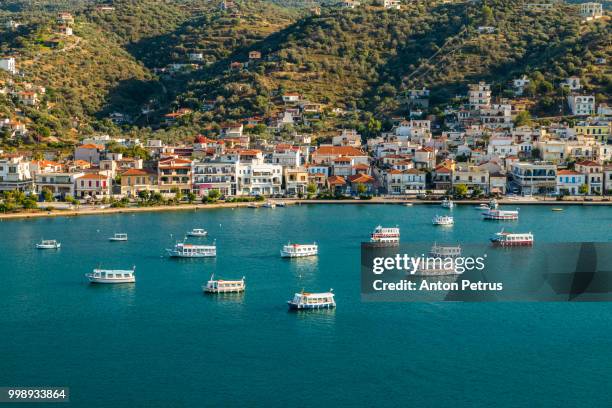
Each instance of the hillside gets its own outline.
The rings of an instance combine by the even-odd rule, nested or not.
[[[22,6],[27,2],[12,0],[2,13],[24,24],[14,31],[0,27],[0,53],[17,55],[24,81],[48,88],[39,107],[27,107],[10,97],[0,97],[0,112],[24,111],[25,119],[35,123],[38,136],[52,135],[67,141],[96,130],[113,133],[134,131],[158,137],[181,137],[210,129],[227,120],[241,120],[251,116],[269,116],[283,108],[281,94],[291,90],[325,107],[320,119],[311,121],[309,131],[325,131],[338,126],[360,126],[373,116],[381,120],[409,112],[403,97],[404,90],[426,86],[432,90],[433,113],[438,105],[451,102],[457,94],[464,94],[468,83],[480,80],[492,81],[495,96],[511,96],[509,81],[526,73],[533,79],[527,96],[538,96],[535,115],[556,115],[564,99],[557,89],[560,81],[571,75],[581,76],[587,92],[596,92],[598,101],[609,101],[612,93],[609,67],[593,63],[597,57],[611,58],[609,18],[583,24],[577,14],[577,6],[559,4],[552,10],[526,11],[522,2],[510,0],[486,0],[483,4],[426,2],[410,3],[398,11],[371,4],[352,10],[323,5],[320,15],[311,14],[309,8],[315,3],[251,0],[237,1],[232,8],[223,11],[218,0],[118,0],[102,2],[114,8],[102,11],[94,6],[101,2],[82,0],[65,0],[60,9],[42,1],[36,10]],[[75,15],[74,36],[60,36],[55,18],[57,10],[71,10]],[[190,108],[195,112],[171,126],[161,127],[163,115],[179,108]],[[126,123],[118,127],[106,118],[115,111],[124,115]],[[338,117],[330,111],[335,108],[349,110],[349,116]],[[260,51],[262,59],[248,60],[250,51]],[[491,33],[479,32],[479,26],[493,27]]]

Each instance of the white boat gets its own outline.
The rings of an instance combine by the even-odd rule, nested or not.
[[[443,246],[434,243],[434,244],[430,250],[427,258],[423,258],[423,261],[415,271],[413,275],[420,276],[444,276],[461,274],[455,269],[455,259],[461,255],[461,246]]]
[[[203,237],[207,236],[207,231],[203,229],[195,228],[188,232],[187,231],[187,236],[194,237]]]
[[[280,202],[276,202],[276,206],[279,207],[286,207],[286,203],[282,201],[278,201]]]
[[[455,205],[453,201],[445,197],[441,204],[442,207],[445,208],[451,209],[454,208]]]
[[[498,208],[498,204],[496,200],[492,199],[489,204],[487,209],[482,213],[484,220],[518,220],[519,214],[518,210],[502,210]]]
[[[281,257],[286,258],[305,257],[312,256],[316,256],[318,253],[318,246],[316,243],[310,244],[293,244],[289,243],[283,246],[282,250],[280,252]]]
[[[373,231],[370,238],[370,242],[381,245],[399,245],[400,239],[400,229],[397,227],[383,227],[379,225]]]
[[[436,215],[432,220],[433,225],[448,226],[450,226],[454,224],[454,218],[451,216],[444,216]]]
[[[263,207],[266,208],[275,208],[276,206],[276,204],[272,202],[267,202],[263,204]]]
[[[170,257],[194,258],[209,257],[216,257],[216,244],[214,243],[211,245],[199,245],[189,244],[181,242],[176,244],[174,248],[166,250]]]
[[[128,235],[125,233],[115,233],[113,236],[108,238],[109,241],[127,241],[128,239]]]
[[[493,245],[500,246],[529,246],[533,245],[534,241],[534,237],[531,232],[527,233],[510,233],[502,231],[494,234],[490,239]]]
[[[405,203],[403,203],[403,205],[409,207],[413,206],[413,203],[409,202]]]
[[[485,204],[486,203],[482,203],[478,206],[473,207],[478,210],[487,210],[489,209],[489,205]]]
[[[336,307],[333,290],[331,288],[329,292],[317,293],[301,292],[295,294],[292,300],[288,301],[289,308],[296,310],[317,309],[332,308]]]
[[[247,206],[248,208],[252,208],[255,209],[260,207],[255,203],[250,203]]]
[[[237,293],[245,291],[246,288],[244,276],[241,280],[214,280],[214,273],[208,282],[202,288],[205,293]]]
[[[114,270],[94,269],[93,272],[85,275],[88,279],[90,283],[114,284],[123,283],[135,283],[135,267],[131,270]]]
[[[41,240],[41,242],[36,244],[36,248],[39,249],[60,249],[61,245],[62,244],[55,240]]]

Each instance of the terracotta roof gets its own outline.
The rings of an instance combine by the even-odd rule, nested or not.
[[[255,156],[263,152],[260,151],[262,150],[252,149],[243,149],[245,150],[240,150],[239,153],[242,156]]]
[[[581,175],[583,174],[572,170],[563,169],[565,170],[560,170],[556,173],[559,175]]]
[[[601,165],[593,161],[589,160],[584,160],[586,161],[577,162],[576,165],[587,166],[599,166]]]
[[[109,177],[100,174],[90,173],[91,174],[86,174],[78,178],[81,179],[90,179],[103,180],[107,180],[108,178]]]
[[[332,176],[328,177],[328,184],[332,185],[333,184],[339,184],[343,185],[346,184],[346,180],[342,177],[333,175],[335,176]]]
[[[84,144],[78,147],[88,149],[94,149],[103,150],[105,146],[93,144]]]
[[[138,176],[147,175],[150,174],[145,171],[140,169],[130,169],[120,174],[123,176]]]
[[[349,181],[352,183],[371,183],[374,181],[374,177],[364,174],[358,174],[349,177]]]
[[[349,146],[320,146],[312,155],[327,155],[350,156],[365,156],[366,154],[362,151],[356,148]]]

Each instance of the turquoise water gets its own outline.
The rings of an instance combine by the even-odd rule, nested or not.
[[[500,224],[481,221],[477,210],[467,206],[454,209],[456,225],[451,230],[431,226],[432,215],[446,211],[434,206],[349,205],[314,205],[272,209],[226,209],[184,212],[128,214],[0,222],[1,249],[0,258],[0,386],[69,386],[72,407],[266,406],[275,407],[344,406],[502,406],[610,406],[612,305],[605,303],[476,303],[361,303],[359,244],[377,224],[401,226],[402,241],[442,241],[482,242],[499,229]],[[612,207],[566,207],[565,212],[553,212],[547,207],[524,206],[518,222],[506,224],[519,231],[531,230],[539,242],[612,240]],[[218,246],[217,259],[174,260],[164,257],[164,250],[189,229],[205,227]],[[314,291],[334,289],[338,306],[336,310],[307,313],[289,313],[285,302],[303,288]],[[98,286],[85,284],[83,275],[99,265],[106,268],[138,268],[135,286]],[[202,295],[201,286],[213,272],[220,278],[247,278],[247,292],[241,296],[216,297]],[[318,259],[289,261],[279,258],[279,250],[286,241],[317,242],[321,250]],[[42,238],[61,240],[61,251],[34,250],[34,243]],[[128,232],[130,240],[124,243],[106,241],[115,232]]]

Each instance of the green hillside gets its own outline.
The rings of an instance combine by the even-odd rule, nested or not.
[[[10,18],[24,24],[16,30],[0,27],[0,53],[17,55],[24,81],[48,88],[40,107],[26,107],[10,96],[0,97],[0,113],[21,109],[42,136],[51,135],[69,141],[95,130],[113,133],[136,131],[145,137],[156,131],[156,137],[180,137],[212,128],[222,122],[254,116],[269,116],[282,109],[281,94],[287,91],[299,92],[304,98],[325,106],[320,119],[311,121],[311,131],[325,131],[341,126],[364,124],[373,116],[382,121],[392,116],[409,112],[402,95],[408,89],[426,86],[432,90],[433,111],[465,91],[468,83],[480,80],[492,81],[495,96],[511,96],[509,80],[527,73],[533,80],[526,94],[537,98],[533,113],[542,116],[557,114],[564,101],[558,82],[573,74],[582,77],[587,92],[595,93],[599,101],[609,101],[612,93],[609,66],[594,64],[597,57],[611,58],[609,17],[587,24],[580,22],[577,5],[557,4],[553,10],[526,11],[523,3],[512,0],[484,0],[484,4],[466,3],[419,2],[403,5],[401,10],[386,10],[374,3],[352,10],[323,5],[319,16],[309,10],[316,3],[251,0],[236,1],[230,9],[222,11],[219,0],[118,0],[103,2],[114,9],[102,11],[94,7],[102,2],[66,0],[60,8],[26,8],[23,1],[14,0],[2,10],[2,22]],[[74,36],[67,37],[57,34],[56,11],[69,10],[75,15]],[[179,108],[190,108],[195,112],[169,127],[161,126],[163,115]],[[127,123],[120,127],[106,119],[112,111],[126,115]],[[352,112],[341,119],[331,112],[334,107]],[[262,59],[249,61],[249,51],[261,51]],[[493,33],[479,33],[479,26],[493,26]]]

